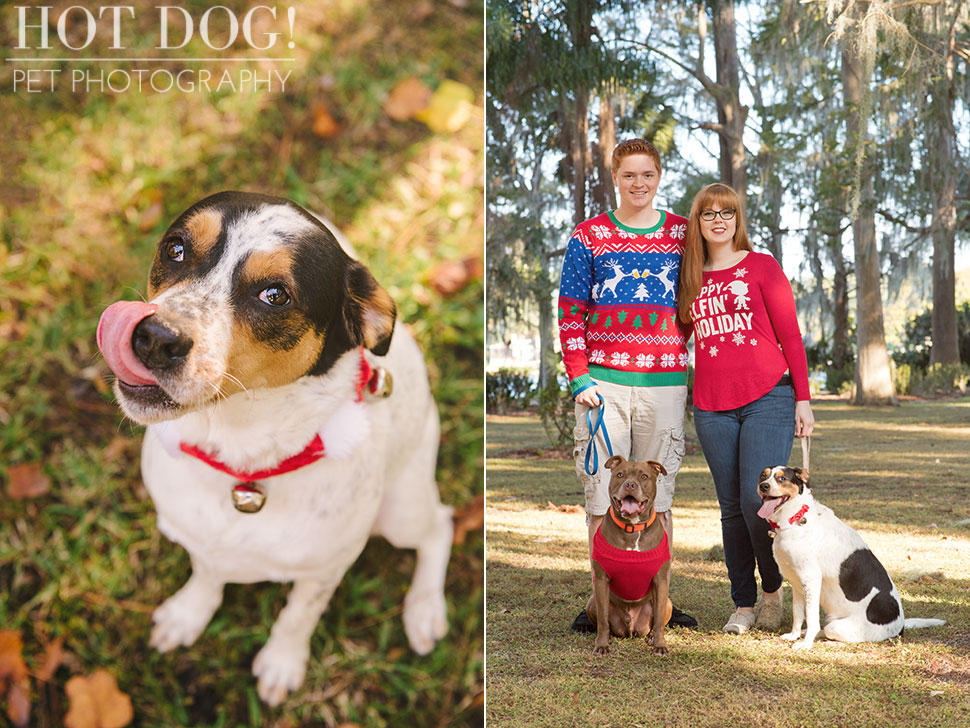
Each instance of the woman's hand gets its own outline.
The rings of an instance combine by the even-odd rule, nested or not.
[[[600,406],[600,397],[598,387],[595,385],[582,391],[576,395],[575,400],[578,403],[590,408],[596,408]]]
[[[795,411],[795,437],[802,438],[810,436],[813,432],[815,419],[808,399],[796,402]]]

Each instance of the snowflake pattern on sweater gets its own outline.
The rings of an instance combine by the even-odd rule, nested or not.
[[[684,336],[677,322],[676,309],[680,265],[686,232],[686,219],[662,210],[659,223],[651,229],[634,229],[625,226],[608,212],[581,223],[570,237],[564,259],[560,284],[558,319],[564,364],[573,394],[599,380],[635,386],[686,385],[687,354]]]

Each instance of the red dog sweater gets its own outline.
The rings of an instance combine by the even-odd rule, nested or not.
[[[629,601],[638,601],[649,593],[652,581],[664,563],[671,558],[668,540],[665,531],[660,543],[651,551],[635,551],[619,549],[609,544],[602,534],[601,530],[597,530],[594,536],[592,559],[603,568],[610,580],[610,589],[617,597]]]

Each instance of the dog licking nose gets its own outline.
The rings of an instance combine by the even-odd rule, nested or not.
[[[131,345],[135,355],[147,368],[154,371],[173,369],[182,364],[195,343],[192,339],[168,328],[152,315],[141,320],[134,329],[131,341]]]

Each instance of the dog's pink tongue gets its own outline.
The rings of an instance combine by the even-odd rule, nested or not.
[[[134,386],[157,385],[157,380],[154,376],[135,355],[130,342],[135,328],[143,319],[155,313],[158,306],[137,301],[121,301],[113,304],[104,311],[100,319],[97,331],[97,343],[109,367],[123,383]]]
[[[781,504],[782,498],[767,499],[763,503],[757,515],[765,519],[769,519]]]
[[[641,512],[640,504],[634,498],[626,498],[621,502],[620,507],[621,513],[625,515],[635,515]]]

